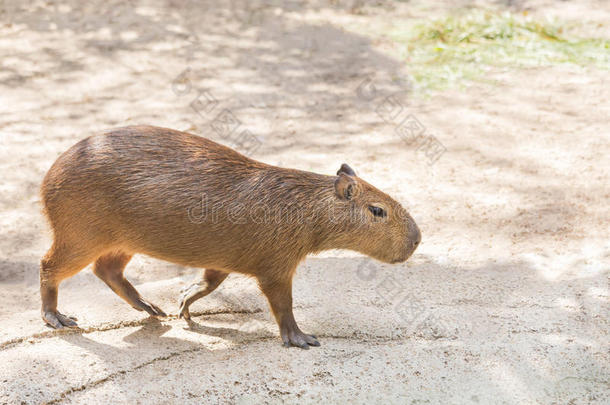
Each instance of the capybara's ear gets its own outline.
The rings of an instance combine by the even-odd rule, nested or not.
[[[334,184],[335,188],[336,194],[340,199],[346,200],[350,200],[358,194],[359,188],[357,182],[353,177],[349,176],[342,172],[340,172]]]
[[[350,166],[345,163],[343,163],[337,173],[337,175],[344,173],[350,176],[356,176],[355,172],[354,171]]]

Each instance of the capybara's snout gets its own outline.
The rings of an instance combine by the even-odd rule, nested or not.
[[[401,253],[398,257],[391,261],[391,263],[400,263],[405,261],[409,259],[415,251],[419,245],[421,241],[421,232],[419,228],[413,219],[409,217],[407,224],[407,228],[406,237],[402,245]]]
[[[405,260],[412,255],[421,242],[421,232],[415,221],[411,220],[409,224],[409,235],[407,241],[407,256]]]

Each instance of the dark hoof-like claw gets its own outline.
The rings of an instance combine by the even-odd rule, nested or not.
[[[294,332],[290,331],[285,334],[282,338],[284,347],[289,347],[293,346],[308,350],[311,345],[317,347],[321,345],[320,344],[314,335],[309,335],[299,331]]]
[[[166,313],[157,306],[143,299],[140,299],[138,303],[139,308],[135,308],[137,309],[145,311],[150,315],[156,317],[167,317]]]
[[[181,303],[179,317],[184,319],[188,321],[189,320],[191,319],[189,308],[184,305],[184,303]]]
[[[53,328],[57,329],[68,328],[78,328],[76,321],[77,319],[73,317],[69,317],[64,315],[57,311],[47,311],[42,313],[42,318],[46,324]]]
[[[190,314],[188,305],[186,304],[187,300],[187,296],[185,292],[181,297],[180,304],[179,316],[180,318],[184,318],[186,320],[190,320],[191,317]]]
[[[180,310],[179,314],[180,318],[182,318],[186,320],[190,320],[191,318],[189,310],[189,307],[192,302],[191,297],[195,296],[202,288],[199,283],[195,283],[191,285],[181,288],[180,306]]]

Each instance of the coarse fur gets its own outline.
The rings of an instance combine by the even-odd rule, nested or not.
[[[95,261],[94,273],[136,309],[143,310],[154,316],[165,315],[159,308],[143,299],[122,274],[132,255],[139,253],[182,265],[205,268],[201,282],[188,287],[182,299],[181,316],[190,320],[188,308],[192,302],[214,290],[232,271],[256,277],[276,317],[284,344],[305,347],[319,344],[315,338],[300,331],[292,315],[291,280],[299,262],[309,254],[333,248],[351,249],[385,262],[395,263],[407,260],[420,242],[420,233],[414,221],[399,203],[359,178],[349,166],[343,165],[335,177],[264,164],[208,139],[179,131],[149,126],[133,126],[115,129],[83,139],[59,157],[45,176],[41,189],[43,207],[54,234],[53,245],[41,263],[42,318],[53,327],[76,327],[75,321],[57,311],[57,289],[60,282]],[[376,216],[370,207],[378,207]]]

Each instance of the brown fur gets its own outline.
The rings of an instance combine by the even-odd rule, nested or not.
[[[95,261],[94,273],[131,305],[152,315],[164,315],[160,309],[144,300],[123,276],[123,270],[133,254],[140,253],[182,265],[206,268],[201,282],[188,288],[182,300],[181,316],[189,319],[188,305],[214,290],[231,271],[256,276],[278,321],[284,343],[305,347],[318,344],[316,340],[300,331],[292,315],[291,280],[298,264],[307,254],[333,248],[352,249],[386,262],[402,262],[412,254],[420,240],[419,230],[410,216],[396,201],[356,176],[348,165],[342,166],[336,177],[268,165],[248,158],[229,148],[195,135],[146,125],[115,129],[80,141],[59,157],[44,178],[41,190],[45,213],[53,230],[54,244],[41,262],[41,289],[43,319],[53,327],[77,326],[72,320],[57,311],[57,287],[62,280],[75,274],[89,263]],[[381,207],[388,213],[386,218],[374,217],[369,208],[370,204]]]

